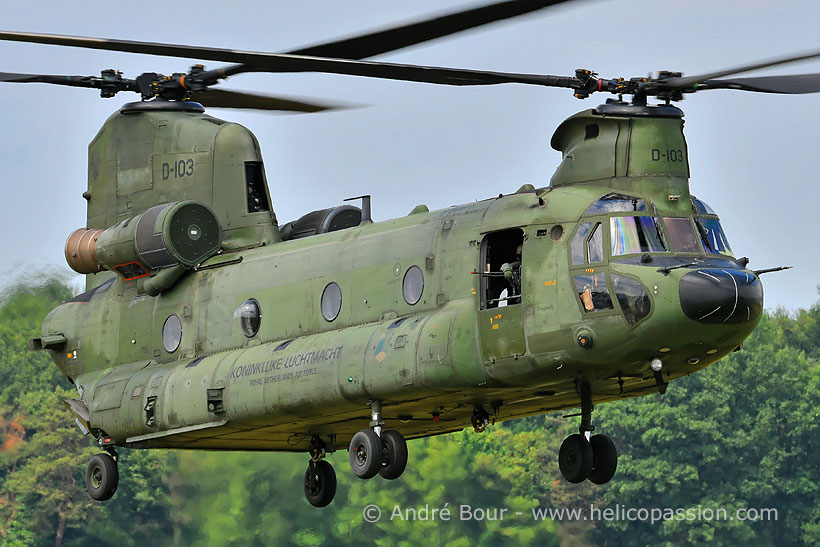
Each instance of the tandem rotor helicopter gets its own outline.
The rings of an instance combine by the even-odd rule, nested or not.
[[[303,491],[312,506],[327,506],[335,497],[337,476],[324,455],[347,447],[351,469],[360,478],[398,479],[409,461],[406,440],[473,428],[480,433],[489,423],[581,406],[579,433],[567,437],[559,452],[560,473],[570,482],[608,483],[617,469],[617,449],[608,435],[591,433],[593,404],[665,391],[669,381],[702,369],[738,348],[760,320],[764,300],[760,274],[779,269],[754,270],[731,250],[716,212],[690,192],[688,155],[681,110],[673,104],[689,94],[716,89],[789,94],[820,92],[820,74],[737,78],[747,71],[819,56],[818,52],[694,76],[664,71],[653,77],[610,78],[584,68],[562,76],[495,72],[365,61],[361,59],[568,1],[511,0],[374,33],[279,54],[146,42],[0,31],[0,39],[235,63],[215,70],[201,65],[169,76],[148,72],[131,79],[112,69],[93,76],[0,73],[3,83],[42,83],[98,89],[103,97],[134,91],[142,100],[125,104],[106,121],[88,148],[87,225],[69,235],[64,253],[69,266],[86,277],[86,291],[51,311],[29,348],[46,351],[78,390],[78,398],[64,401],[82,432],[94,436],[102,451],[87,464],[86,487],[94,500],[110,499],[118,485],[118,448],[169,448],[308,452]],[[580,99],[604,93],[608,100],[561,122],[550,143],[563,157],[547,188],[524,185],[515,193],[435,211],[421,205],[402,218],[373,223],[369,196],[281,223],[274,214],[259,144],[248,128],[207,115],[205,106],[315,112],[325,105],[221,89],[219,81],[246,72],[317,72],[458,86],[511,83],[564,88]]]

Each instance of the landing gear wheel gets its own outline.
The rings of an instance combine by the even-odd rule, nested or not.
[[[116,491],[118,483],[118,470],[117,463],[112,456],[107,453],[99,453],[92,457],[88,463],[85,475],[85,480],[87,491],[92,498],[98,501],[104,501],[110,499]]]
[[[336,491],[337,483],[335,471],[330,463],[324,460],[314,462],[310,462],[305,473],[304,488],[305,495],[309,503],[315,507],[324,507],[331,503],[334,498]]]
[[[374,477],[381,470],[382,458],[382,443],[380,438],[370,429],[360,431],[354,435],[351,441],[349,449],[349,463],[355,475],[360,478],[367,479]]]
[[[383,448],[381,469],[379,471],[380,476],[386,479],[391,480],[399,478],[405,469],[408,458],[408,452],[406,442],[403,436],[400,432],[392,430],[382,431],[381,439]]]
[[[603,434],[599,434],[591,437],[589,442],[593,452],[593,468],[587,479],[596,484],[605,484],[611,480],[616,470],[618,456],[616,447],[611,438]]]
[[[559,467],[562,475],[568,482],[575,483],[580,483],[586,480],[592,470],[594,457],[592,448],[590,444],[584,436],[579,434],[573,434],[565,439],[560,448],[559,453]]]

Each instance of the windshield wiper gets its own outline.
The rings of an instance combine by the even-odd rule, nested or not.
[[[664,267],[657,269],[656,271],[666,276],[673,270],[692,266],[696,266],[702,263],[702,260],[696,260],[693,262]]]

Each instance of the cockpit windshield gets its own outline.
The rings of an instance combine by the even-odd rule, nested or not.
[[[695,224],[700,235],[703,246],[707,253],[734,256],[716,213],[709,205],[692,195],[692,202],[695,213]]]
[[[605,263],[607,257],[603,255],[607,246],[610,250],[609,256],[615,257],[648,253],[662,253],[709,254],[733,256],[732,250],[715,211],[704,202],[692,196],[690,201],[692,209],[690,215],[680,217],[650,216],[646,199],[617,193],[610,193],[598,199],[587,208],[584,215],[598,217],[579,224],[571,245],[572,265]],[[609,224],[609,242],[605,241],[607,220]]]
[[[717,216],[716,212],[707,204],[701,200],[692,196],[692,201],[696,214],[711,215]]]
[[[715,218],[696,218],[696,224],[701,235],[704,247],[708,253],[721,254],[731,256],[733,255],[732,251],[725,234],[722,229],[719,220]]]
[[[612,256],[650,252],[665,252],[667,249],[655,218],[648,216],[626,216],[622,217],[610,217],[611,252]]]
[[[674,251],[684,253],[703,253],[698,240],[699,239],[692,226],[691,217],[683,218],[664,218],[665,223],[668,235]]]

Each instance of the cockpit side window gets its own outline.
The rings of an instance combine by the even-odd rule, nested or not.
[[[570,245],[573,265],[582,265],[588,263],[594,264],[604,262],[603,235],[602,227],[600,222],[590,222],[580,224]]]
[[[600,263],[604,261],[603,246],[603,239],[601,223],[597,223],[592,230],[592,232],[588,240],[587,248],[588,252],[588,259],[590,263]]]
[[[579,225],[571,244],[572,265],[580,265],[585,263],[586,255],[585,245],[587,236],[595,224],[596,223],[587,222]]]

